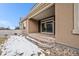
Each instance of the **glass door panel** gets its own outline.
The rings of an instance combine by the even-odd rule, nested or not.
[[[42,23],[42,32],[45,32],[46,31],[45,24],[46,23]]]
[[[47,22],[46,25],[46,32],[52,32],[53,31],[52,26],[52,20],[51,22]]]

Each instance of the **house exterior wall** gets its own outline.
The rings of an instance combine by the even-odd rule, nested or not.
[[[77,48],[79,48],[79,35],[76,35],[72,33],[72,32],[74,25],[74,4],[72,3],[56,3],[55,6],[55,38],[57,43],[59,43],[69,46]],[[38,33],[39,31],[38,21],[33,19],[29,19],[27,20],[26,21],[26,33]],[[37,9],[39,9],[38,7]],[[53,37],[53,36],[52,35],[52,37]]]
[[[23,32],[28,34],[28,33],[37,33],[40,32],[40,25],[39,24],[40,24],[38,19],[37,20],[34,20],[34,18],[29,18],[30,17],[37,13],[41,10],[48,6],[51,5],[50,3],[37,4],[37,6],[35,6],[34,10],[33,9],[31,13],[29,13],[29,15],[27,17],[28,17],[28,19],[25,20],[21,23],[24,24],[25,29],[23,29]],[[46,13],[46,16],[50,12]],[[54,12],[51,13],[54,14]],[[38,16],[37,14],[36,16]],[[53,4],[52,4],[53,5]],[[38,5],[39,5],[39,6]],[[38,7],[37,6],[38,6]],[[53,9],[53,8],[52,8]],[[45,14],[45,13],[44,13]],[[40,16],[41,16],[41,15]]]
[[[23,25],[26,29],[26,21],[23,21]]]
[[[23,28],[23,22],[20,21],[19,26],[22,31]]]
[[[23,29],[25,27],[26,29],[26,20],[22,21],[20,23],[20,29]]]
[[[79,48],[79,35],[75,35],[72,33],[74,22],[74,4],[72,3],[68,3],[70,4],[66,3],[61,4],[63,3],[59,4],[55,4],[55,18],[56,22],[55,20],[56,24],[56,33],[55,38],[56,36],[56,42],[64,44],[72,47]]]
[[[28,20],[24,20],[22,23],[22,32],[25,36],[27,34],[26,30],[27,26],[25,25],[27,24],[26,21]]]
[[[37,21],[33,19],[29,19],[28,22],[28,30],[29,28],[28,32],[31,33],[37,33],[38,31],[38,21]]]

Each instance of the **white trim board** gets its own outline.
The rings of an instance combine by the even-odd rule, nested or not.
[[[73,34],[79,34],[79,3],[75,3],[74,6],[74,25]]]

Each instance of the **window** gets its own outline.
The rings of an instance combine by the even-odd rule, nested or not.
[[[73,33],[75,34],[79,34],[79,4],[77,3],[75,3],[74,6],[74,26]]]
[[[54,26],[55,22],[54,21],[54,17],[50,17],[52,18],[46,18],[48,19],[41,20],[41,32],[46,33],[54,33],[55,24]]]

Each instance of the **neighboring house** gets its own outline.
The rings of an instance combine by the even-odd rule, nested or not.
[[[36,38],[35,39],[44,41],[48,40],[52,42],[54,39],[56,42],[57,43],[62,44],[76,48],[79,48],[79,16],[78,18],[79,14],[79,4],[69,3],[51,3],[53,4],[47,3],[42,3],[40,4],[36,4],[33,8],[29,14],[22,22],[22,24],[25,24],[23,25],[25,28],[24,33],[25,33],[32,38]]]

